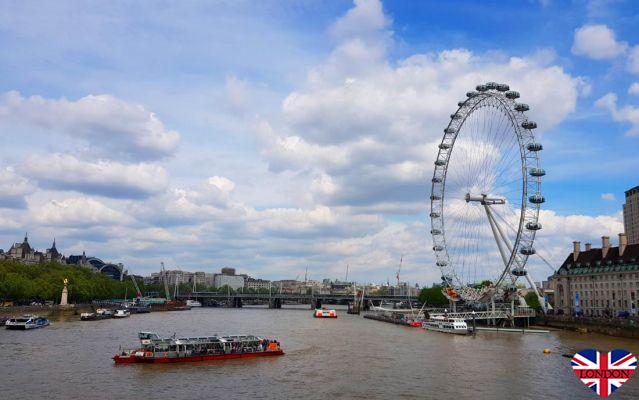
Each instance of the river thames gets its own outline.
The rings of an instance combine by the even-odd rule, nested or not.
[[[125,319],[81,322],[77,316],[54,321],[50,327],[31,331],[0,331],[2,399],[42,399],[318,399],[337,398],[369,399],[376,398],[427,399],[542,399],[550,398],[597,399],[596,395],[576,378],[570,366],[570,359],[562,356],[588,347],[608,351],[619,347],[639,355],[639,341],[598,335],[559,331],[543,334],[479,332],[475,337],[444,334],[369,320],[340,311],[339,318],[332,320],[313,319],[310,309],[287,309],[275,310],[248,308],[238,309],[205,308],[182,312],[163,312],[135,315]],[[137,331],[155,331],[167,337],[175,333],[179,336],[245,333],[280,339],[286,354],[282,357],[165,365],[115,365],[111,359],[120,346],[131,347],[137,344]],[[634,376],[610,398],[620,399],[639,398],[639,376]],[[542,354],[543,348],[551,348],[552,354]]]

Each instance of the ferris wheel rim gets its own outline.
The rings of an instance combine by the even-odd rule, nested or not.
[[[435,163],[431,187],[430,205],[431,233],[438,266],[442,274],[442,280],[451,287],[456,287],[462,292],[462,297],[478,298],[483,296],[486,292],[467,290],[468,286],[458,275],[447,245],[444,207],[446,195],[446,184],[450,160],[458,136],[468,118],[481,107],[494,107],[500,110],[507,118],[513,129],[510,133],[516,135],[521,165],[521,201],[516,236],[508,258],[499,277],[495,280],[494,285],[497,289],[508,278],[514,287],[518,277],[514,273],[518,271],[524,276],[527,272],[525,267],[528,257],[534,250],[533,246],[536,232],[541,226],[538,222],[540,205],[544,198],[541,194],[541,175],[532,173],[536,171],[543,171],[540,167],[540,158],[538,153],[541,147],[536,141],[532,131],[537,125],[526,117],[525,112],[529,109],[527,105],[514,102],[519,96],[518,92],[510,91],[507,85],[489,83],[477,86],[478,92],[467,92],[468,99],[458,103],[458,107],[444,131]],[[530,192],[535,194],[529,198]],[[539,197],[542,201],[536,201]]]

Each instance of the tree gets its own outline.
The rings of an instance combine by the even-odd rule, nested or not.
[[[443,295],[442,291],[442,287],[437,285],[432,286],[434,287],[428,288],[423,288],[420,293],[419,300],[423,303],[434,306],[442,306],[448,304],[448,299]]]
[[[524,297],[525,300],[528,306],[538,311],[542,308],[537,295],[534,291],[529,291]]]

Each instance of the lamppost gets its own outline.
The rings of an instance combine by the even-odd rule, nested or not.
[[[476,313],[473,309],[472,313],[473,331],[473,336],[475,336],[476,332]]]

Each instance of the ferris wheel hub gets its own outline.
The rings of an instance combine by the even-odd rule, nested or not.
[[[465,198],[466,203],[471,202],[478,202],[483,205],[504,204],[506,203],[505,199],[501,198],[493,198],[489,197],[485,194],[477,195],[471,195],[470,193],[466,193]]]

